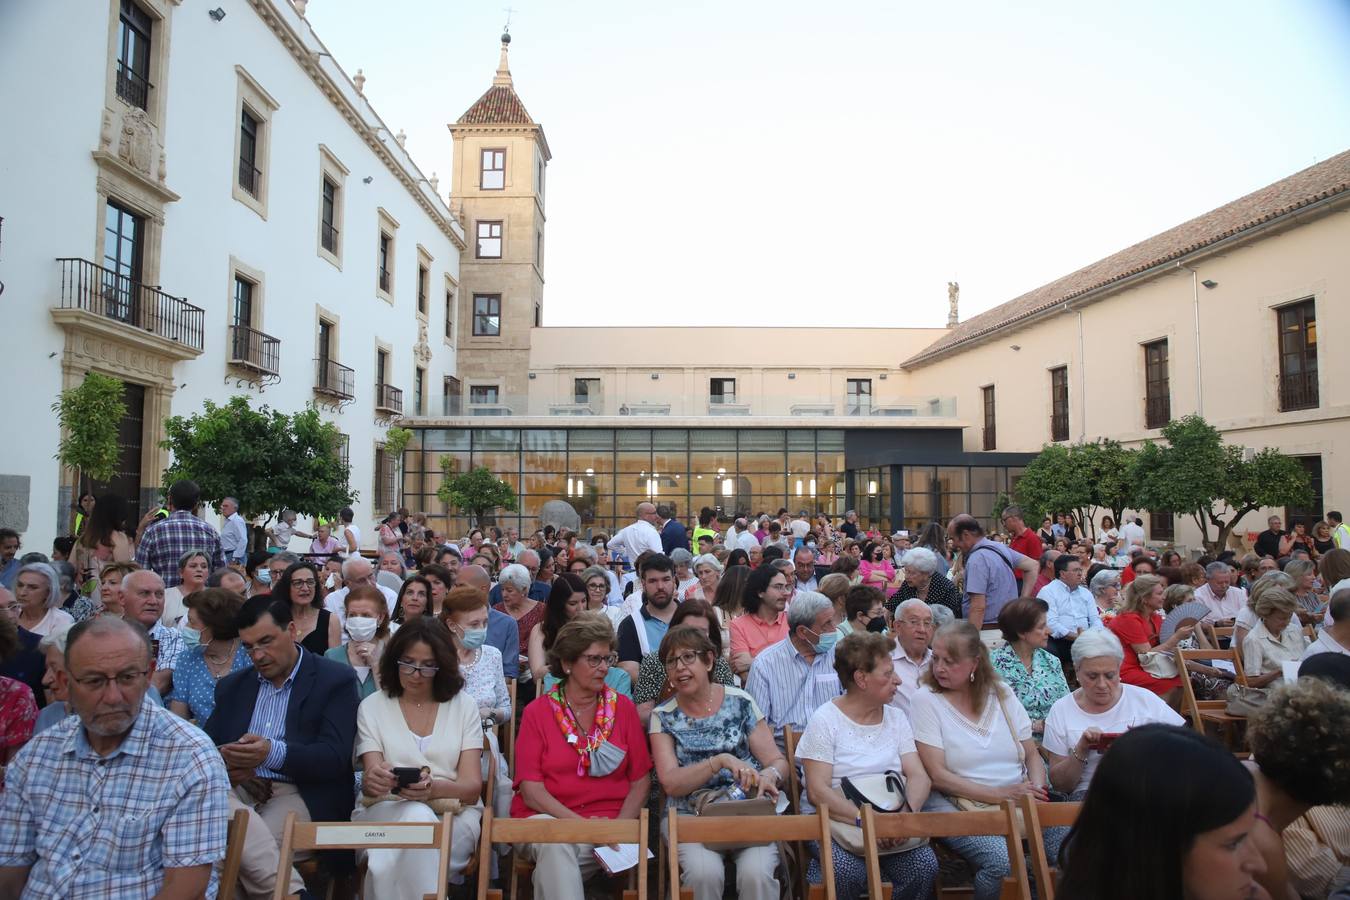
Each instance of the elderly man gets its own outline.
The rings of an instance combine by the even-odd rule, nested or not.
[[[459,571],[463,565],[463,559],[461,551],[453,545],[443,545],[437,550],[436,562],[448,571],[451,577],[457,580]]]
[[[513,560],[518,558],[520,554],[526,550],[526,546],[520,541],[518,529],[514,526],[506,528],[506,537],[508,544],[507,550],[510,556]]]
[[[220,538],[221,549],[227,563],[243,564],[246,560],[248,549],[248,530],[245,521],[238,511],[240,505],[235,497],[227,497],[222,500],[220,508],[222,523]]]
[[[845,537],[856,540],[859,534],[858,521],[858,513],[854,510],[848,510],[845,515],[844,522],[839,526],[839,530]]]
[[[834,646],[839,636],[833,623],[834,607],[828,597],[816,592],[801,592],[788,610],[788,637],[762,650],[751,667],[746,689],[768,721],[781,748],[783,744],[783,727],[789,725],[800,735],[811,716],[820,705],[840,695],[841,686],[834,668]]]
[[[1271,515],[1267,521],[1268,528],[1257,536],[1254,546],[1255,553],[1259,556],[1275,558],[1286,555],[1288,548],[1292,542],[1287,542],[1281,517],[1277,515]]]
[[[1098,608],[1091,591],[1083,585],[1083,564],[1076,556],[1064,555],[1056,559],[1054,565],[1055,579],[1039,591],[1036,596],[1048,605],[1047,622],[1050,632],[1048,647],[1063,663],[1071,665],[1072,644],[1078,636],[1090,628],[1103,626]]]
[[[1030,598],[1038,568],[1037,562],[1003,545],[986,539],[982,526],[974,517],[964,514],[954,517],[948,529],[965,558],[963,616],[978,627],[996,622],[1004,605],[1020,595],[1014,572],[1020,570],[1027,576],[1022,579],[1020,596]]]
[[[935,630],[933,613],[927,603],[917,598],[911,598],[904,601],[896,608],[893,623],[893,631],[897,642],[891,654],[895,671],[900,680],[900,684],[891,702],[909,717],[911,697],[919,689],[921,676],[929,668],[932,658],[931,643]]]
[[[173,673],[184,645],[179,629],[165,626],[160,620],[163,614],[165,590],[164,581],[154,571],[140,570],[128,573],[123,577],[121,591],[124,619],[129,622],[136,622],[147,631],[157,650],[154,669],[149,681],[161,696],[167,696],[171,690]]]
[[[167,517],[148,526],[139,541],[136,552],[136,562],[143,568],[152,570],[162,578],[166,588],[178,585],[182,581],[178,564],[184,553],[195,549],[207,552],[211,570],[224,567],[226,563],[221,547],[221,538],[213,527],[195,516],[194,512],[200,501],[200,490],[195,482],[183,479],[176,482],[169,488],[168,499],[172,511]]]
[[[674,562],[663,554],[655,554],[644,559],[640,570],[642,598],[641,605],[619,624],[617,631],[617,649],[620,667],[637,683],[640,664],[643,656],[657,649],[666,633],[676,608]]]
[[[816,591],[818,586],[815,568],[815,561],[816,555],[814,550],[804,545],[798,547],[793,553],[792,559],[797,590],[802,591]]]
[[[324,607],[341,622],[345,622],[345,599],[351,589],[362,586],[373,586],[378,589],[386,601],[389,612],[392,615],[398,596],[396,592],[376,582],[374,568],[368,560],[359,556],[349,556],[342,562],[342,571],[343,587],[327,594],[324,599]],[[342,634],[342,643],[346,643],[348,638],[344,627]]]
[[[519,675],[519,626],[513,617],[495,608],[489,605],[486,643],[495,647],[501,652],[503,673],[507,679],[516,679]],[[469,586],[479,591],[484,597],[488,597],[492,586],[490,577],[485,569],[478,565],[464,565],[457,574],[457,586]]]
[[[229,772],[229,780],[240,802],[254,807],[279,842],[288,813],[294,812],[301,822],[348,820],[353,799],[352,750],[356,734],[356,712],[360,698],[355,671],[349,666],[308,653],[297,642],[289,603],[263,596],[249,599],[234,618],[241,643],[253,666],[225,675],[216,685],[216,707],[204,727]],[[352,854],[338,852],[330,860],[334,869],[349,870],[355,866]]]
[[[0,897],[191,898],[214,895],[211,866],[225,855],[227,818],[227,772],[209,738],[197,728],[155,704],[144,702],[152,662],[150,640],[142,627],[103,615],[78,624],[69,633],[61,678],[75,714],[34,737],[9,766],[0,809]]]
[[[1207,621],[1220,626],[1231,625],[1239,614],[1247,605],[1247,594],[1245,590],[1232,584],[1233,578],[1233,569],[1225,563],[1216,561],[1207,565],[1205,570],[1207,583],[1196,589],[1194,596],[1196,601],[1203,603],[1210,611]]]
[[[635,560],[643,552],[663,553],[662,543],[658,527],[660,521],[655,505],[647,501],[637,504],[635,521],[617,532],[607,544],[609,551],[623,555],[626,559]]]

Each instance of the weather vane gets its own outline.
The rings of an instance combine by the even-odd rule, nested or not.
[[[504,29],[504,33],[509,33],[511,18],[515,10],[511,6],[503,9],[507,14],[507,20]]]

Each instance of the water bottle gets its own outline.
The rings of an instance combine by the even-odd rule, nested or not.
[[[732,771],[726,767],[720,770],[725,776],[731,780],[731,783],[727,790],[727,800],[746,800],[747,796]]]

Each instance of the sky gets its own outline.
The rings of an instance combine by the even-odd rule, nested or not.
[[[940,327],[947,321],[947,281],[960,282],[962,320],[1350,147],[1350,0],[1138,0],[1124,5],[1055,0],[932,2],[819,2],[738,0],[635,3],[630,0],[310,0],[307,18],[347,72],[364,69],[366,95],[393,131],[406,130],[408,152],[449,191],[452,144],[447,128],[490,86],[510,5],[514,86],[553,150],[546,197],[544,325],[750,325]]]

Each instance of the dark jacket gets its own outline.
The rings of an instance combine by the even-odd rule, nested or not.
[[[668,556],[677,548],[690,549],[689,540],[687,529],[678,520],[672,519],[667,521],[660,533],[660,537],[664,554]]]
[[[281,770],[296,785],[313,821],[349,821],[354,806],[353,749],[355,740],[357,709],[360,699],[357,678],[352,668],[312,654],[304,649],[289,699],[285,724],[286,758]],[[260,686],[256,670],[251,666],[220,678],[215,690],[216,706],[204,729],[216,745],[233,742],[248,732]],[[354,855],[345,851],[330,858],[332,866],[347,870],[354,867]]]

